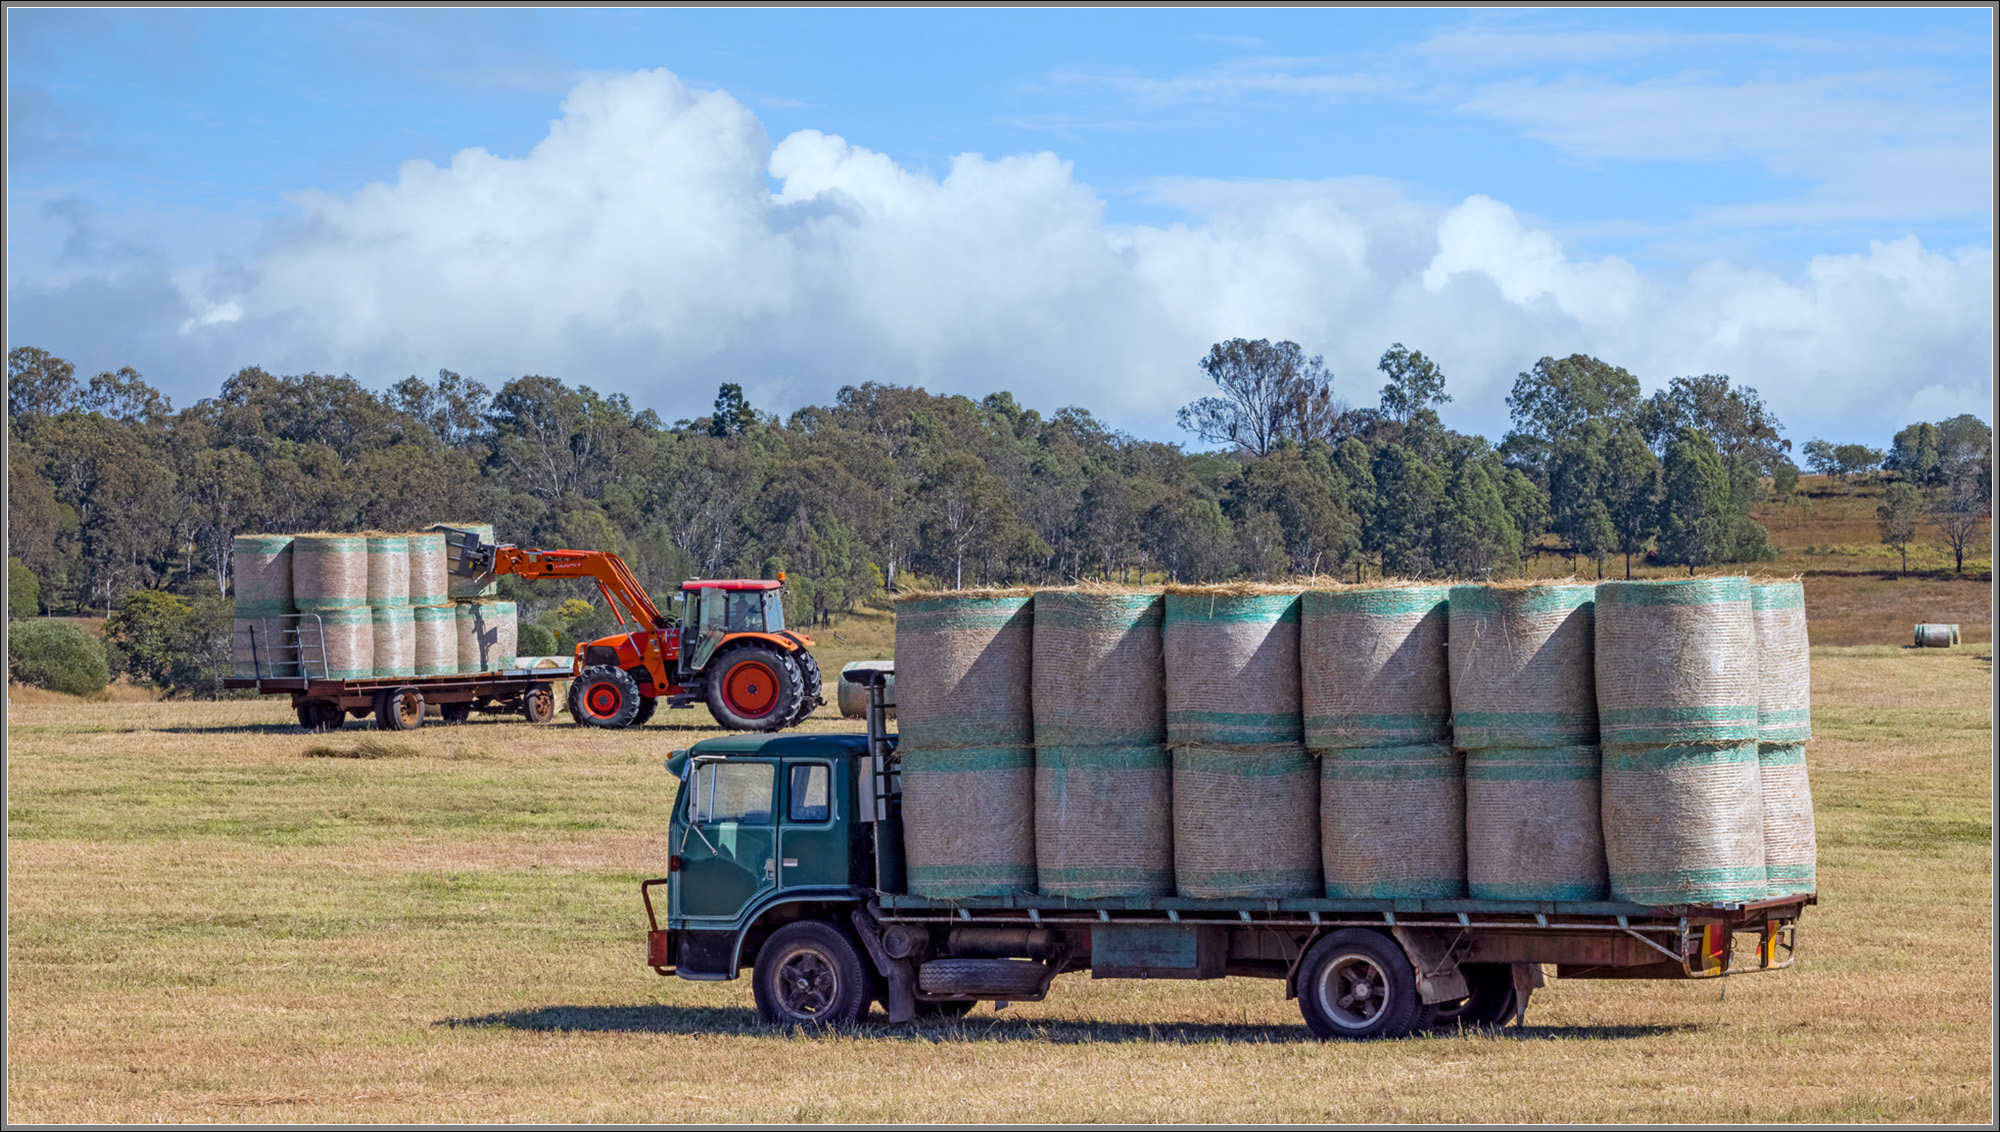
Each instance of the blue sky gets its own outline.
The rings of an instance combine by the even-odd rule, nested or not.
[[[1544,353],[1598,352],[1657,386],[1678,373],[1728,372],[1760,389],[1793,431],[1883,440],[1887,419],[1982,409],[1991,402],[1992,30],[1989,10],[1307,11],[94,11],[9,9],[8,345],[41,344],[92,370],[133,364],[186,404],[240,365],[350,372],[373,385],[446,366],[495,383],[531,370],[627,392],[664,409],[737,379],[761,407],[788,411],[867,377],[977,395],[1004,386],[1046,410],[1072,400],[1137,433],[1172,439],[1171,406],[1200,393],[1193,358],[1224,335],[1290,337],[1329,357],[1343,397],[1373,402],[1373,359],[1395,338],[1441,358],[1457,392],[1451,423],[1498,436],[1511,377]]]

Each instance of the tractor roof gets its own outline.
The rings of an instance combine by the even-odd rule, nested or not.
[[[776,580],[754,579],[723,579],[721,580],[689,580],[682,583],[681,587],[683,591],[706,588],[714,588],[732,591],[771,590],[780,588],[782,583]]]

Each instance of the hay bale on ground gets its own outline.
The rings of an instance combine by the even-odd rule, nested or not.
[[[1920,623],[1915,625],[1914,634],[1914,645],[1920,648],[1949,648],[1956,642],[1956,636],[1953,626],[1948,624],[1930,623]]]
[[[1557,584],[1454,585],[1449,593],[1449,662],[1453,741],[1460,749],[1590,745],[1599,737],[1592,656],[1593,585]]]
[[[449,675],[458,673],[458,636],[455,605],[412,606],[413,642],[415,676]]]
[[[1321,845],[1325,895],[1331,898],[1452,898],[1466,895],[1465,757],[1444,744],[1334,749],[1319,754]]]
[[[1172,748],[1173,863],[1178,895],[1191,898],[1310,897],[1322,894],[1318,768],[1301,744],[1256,749],[1183,746]]]
[[[367,590],[368,604],[374,608],[407,607],[410,603],[409,584],[410,580],[409,543],[406,536],[399,534],[381,534],[367,533],[368,567]]]
[[[1174,892],[1170,758],[1163,744],[1139,746],[1039,747],[1035,750],[1034,853],[1039,890],[1044,894],[1082,899],[1168,895]]]
[[[450,601],[450,579],[446,548],[446,536],[441,532],[407,532],[409,576],[407,586],[409,604],[418,607],[447,605]]]
[[[1161,626],[1165,600],[1159,592],[1123,592],[1100,588],[1037,591],[1033,601],[1031,676],[1034,737],[1038,747],[1134,747],[1163,744],[1166,740]]]
[[[1466,849],[1468,893],[1475,899],[1558,901],[1602,900],[1608,896],[1607,866],[1600,815],[1601,749],[1595,746],[1477,749],[1465,752]]]
[[[1451,731],[1447,642],[1449,586],[1381,585],[1307,591],[1302,598],[1300,636],[1303,723],[1306,745],[1314,750],[1450,743]]]
[[[865,660],[851,662],[843,666],[836,687],[837,706],[843,718],[861,719],[865,717],[869,698],[868,689],[853,679],[853,675],[865,671],[889,670],[889,675],[885,683],[885,716],[890,720],[896,719],[893,661]]]
[[[372,616],[374,642],[373,647],[374,658],[373,673],[376,678],[417,676],[417,641],[413,608],[406,606],[374,608]]]
[[[1162,630],[1167,737],[1171,745],[1210,748],[1262,748],[1303,743],[1299,666],[1300,588],[1240,584],[1217,586],[1168,586]]]
[[[1032,748],[1000,747],[937,749],[908,746],[905,739],[899,749],[907,885],[911,894],[936,900],[1032,892],[1037,882],[1034,819],[1035,760]]]
[[[1652,905],[1701,904],[1757,900],[1767,894],[1763,805],[1757,744],[1753,741],[1730,744],[1683,744],[1648,747],[1603,747],[1601,816],[1612,899]]]
[[[366,607],[368,603],[368,563],[367,540],[364,536],[316,533],[295,536],[293,544],[293,602],[299,611],[327,611]]]
[[[1764,851],[1767,884],[1770,896],[1816,892],[1816,833],[1803,744],[1759,744],[1759,755]]]
[[[1602,582],[1597,589],[1595,617],[1595,670],[1600,734],[1605,746],[1659,746],[1690,743],[1738,743],[1757,740],[1759,692],[1757,644],[1749,581],[1742,577]]]

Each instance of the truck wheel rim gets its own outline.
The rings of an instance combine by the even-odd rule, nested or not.
[[[838,977],[832,965],[824,956],[813,950],[801,950],[782,961],[776,973],[777,996],[788,1014],[802,1018],[817,1018],[829,1013],[838,994]]]
[[[618,689],[611,685],[601,683],[591,687],[586,694],[586,705],[593,715],[600,718],[608,718],[616,714],[620,707],[622,698]]]
[[[725,696],[732,707],[745,716],[756,717],[769,713],[777,699],[777,679],[770,668],[758,661],[750,661],[734,666],[725,678]]]
[[[416,696],[401,696],[396,698],[395,710],[400,721],[406,728],[414,725],[421,719],[422,711],[421,701]]]
[[[1344,1029],[1361,1030],[1375,1024],[1389,1004],[1391,992],[1386,972],[1366,955],[1347,954],[1336,957],[1324,970],[1319,980],[1318,995],[1324,1011],[1330,1021]]]

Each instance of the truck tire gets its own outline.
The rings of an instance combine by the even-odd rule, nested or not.
[[[717,724],[731,730],[773,732],[787,726],[798,713],[802,689],[799,669],[790,657],[767,645],[752,643],[733,648],[712,660],[707,680],[706,699]]]
[[[1420,1002],[1412,966],[1399,945],[1381,933],[1366,929],[1343,929],[1321,939],[1304,956],[1297,978],[1298,1001],[1307,1026],[1317,1038],[1361,1040],[1404,1037],[1429,1025],[1436,1011]]]
[[[420,689],[404,686],[384,690],[378,694],[374,715],[378,729],[394,731],[414,730],[421,726],[424,714],[424,704]]]
[[[306,700],[297,705],[296,713],[300,727],[307,732],[321,732],[340,729],[345,725],[346,713],[333,702],[321,700]]]
[[[553,689],[550,685],[536,684],[523,693],[522,708],[524,718],[529,724],[540,725],[549,723],[554,717],[556,710],[556,701]]]
[[[1459,968],[1466,978],[1470,995],[1454,1002],[1435,1004],[1436,1015],[1430,1029],[1447,1032],[1461,1028],[1495,1027],[1503,1025],[1513,1017],[1515,996],[1511,964],[1464,964]]]
[[[793,718],[785,726],[795,726],[807,719],[824,702],[823,687],[823,677],[820,667],[809,651],[802,648],[792,655],[800,673],[801,695],[799,706]]]
[[[640,705],[632,721],[631,726],[635,727],[643,725],[651,719],[657,710],[659,701],[658,697],[651,697],[641,696]]]
[[[802,920],[776,930],[760,949],[753,972],[752,988],[760,1019],[767,1025],[824,1029],[854,1026],[867,1011],[875,988],[863,961],[859,945],[846,931],[822,921]]]
[[[928,995],[960,995],[999,998],[1030,998],[1041,993],[1049,970],[1045,964],[1031,960],[979,958],[946,958],[923,963],[918,972],[918,989]]]
[[[614,666],[600,665],[585,668],[573,682],[569,694],[569,707],[573,720],[581,725],[605,728],[622,728],[631,726],[639,710],[640,696],[636,681],[625,671]]]

